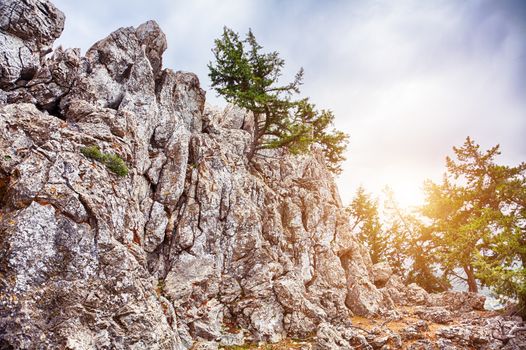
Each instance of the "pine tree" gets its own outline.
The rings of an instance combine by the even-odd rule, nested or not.
[[[389,244],[389,248],[386,252],[389,260],[395,271],[402,276],[407,284],[413,283],[417,284],[429,292],[439,292],[448,289],[450,285],[445,276],[438,272],[439,262],[435,256],[435,247],[432,241],[429,229],[425,226],[420,217],[415,213],[410,213],[401,209],[394,197],[394,193],[387,187],[385,191],[387,198],[386,203],[388,227]]]
[[[432,221],[433,240],[440,249],[438,254],[445,269],[452,274],[457,267],[463,269],[468,286],[470,291],[478,291],[477,279],[480,283],[491,286],[496,293],[518,299],[522,310],[522,314],[526,316],[526,236],[526,164],[522,163],[514,167],[495,164],[495,159],[500,153],[498,145],[482,152],[480,146],[468,137],[462,147],[453,147],[456,159],[446,158],[447,171],[441,184],[427,182],[426,187],[427,199],[422,211],[424,215]]]
[[[373,264],[386,260],[386,254],[388,242],[387,238],[383,232],[378,211],[378,201],[371,198],[371,195],[367,193],[363,187],[359,187],[351,204],[347,209],[351,219],[351,230],[357,233],[358,238],[368,249]]]
[[[359,187],[351,204],[347,209],[350,216],[351,230],[356,234],[358,239],[367,247],[373,264],[384,261],[389,263],[395,274],[399,275],[407,283],[415,283],[430,292],[443,291],[450,287],[449,283],[446,278],[437,271],[438,261],[434,255],[435,250],[429,230],[416,215],[403,211],[395,200],[393,192],[387,187],[385,191],[386,197],[385,206],[386,212],[380,215],[378,201],[365,191],[363,187]]]
[[[306,153],[312,144],[320,145],[330,171],[337,173],[341,171],[340,164],[344,159],[343,154],[345,150],[348,136],[340,131],[329,129],[334,121],[333,112],[325,110],[319,111],[306,99],[292,99],[298,94],[303,76],[303,69],[300,69],[291,83],[280,86],[279,81],[284,63],[277,52],[263,53],[251,29],[242,41],[237,33],[225,27],[221,38],[215,40],[214,54],[215,62],[208,65],[212,87],[229,102],[253,112],[255,120],[253,140],[248,156],[250,160],[260,149],[286,147],[294,154]]]

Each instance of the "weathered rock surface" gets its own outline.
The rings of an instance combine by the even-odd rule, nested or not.
[[[479,294],[473,293],[453,291],[448,291],[440,293],[434,294],[430,294],[429,299],[430,304],[436,306],[440,306],[446,308],[451,311],[463,311],[480,310],[484,310],[485,297]]]
[[[393,273],[392,269],[387,262],[381,262],[376,264],[375,263],[372,267],[373,279],[374,284],[379,287],[383,287],[389,280]]]
[[[2,206],[0,324],[2,346],[21,348],[145,348],[188,349],[198,338],[205,342],[239,342],[239,332],[227,333],[224,329],[227,323],[246,330],[253,340],[277,341],[286,336],[306,336],[316,333],[319,323],[346,321],[351,313],[344,301],[353,283],[340,259],[356,255],[353,263],[366,272],[369,259],[349,232],[335,185],[318,156],[289,157],[284,151],[270,152],[249,165],[245,153],[251,141],[250,115],[232,106],[223,111],[204,110],[204,94],[195,75],[162,68],[162,54],[166,47],[166,38],[155,22],[148,22],[136,28],[122,28],[95,44],[82,58],[78,50],[57,48],[50,56],[43,56],[63,28],[64,16],[48,1],[1,2],[3,47],[22,53],[19,61],[1,61],[0,147],[1,202]],[[99,163],[82,155],[81,148],[96,144],[103,152],[117,154],[129,165],[129,175],[121,179]]]
[[[453,316],[451,312],[446,309],[442,307],[417,307],[415,310],[415,314],[421,319],[431,321],[435,323],[444,324],[448,324],[453,320]]]
[[[0,58],[0,88],[13,88],[26,83],[33,78],[44,57],[50,50],[52,44],[60,35],[64,26],[64,14],[47,1],[33,0],[1,0],[0,5],[0,46],[3,52]]]
[[[373,267],[367,252],[350,231],[335,184],[316,148],[307,156],[291,156],[284,150],[268,151],[249,164],[245,155],[252,139],[253,117],[232,105],[221,111],[205,107],[205,95],[195,75],[162,68],[162,55],[167,45],[165,36],[154,21],[118,30],[93,45],[83,57],[78,49],[57,49],[46,55],[64,27],[64,15],[46,0],[0,0],[0,42],[4,52],[0,64],[0,349],[187,349],[192,348],[213,349],[221,345],[239,345],[246,341],[279,341],[285,337],[316,338],[315,347],[325,349],[384,348],[402,343],[397,333],[363,334],[351,324],[351,315],[373,316],[392,315],[395,305],[422,305],[451,308],[453,295],[431,296],[416,285],[405,287],[386,265]],[[130,172],[121,178],[102,164],[83,156],[81,148],[94,145],[125,160]],[[465,337],[454,329],[442,332],[446,341],[464,341]],[[467,305],[467,311],[481,307],[479,298],[473,295]],[[487,332],[467,339],[471,343],[487,338]]]

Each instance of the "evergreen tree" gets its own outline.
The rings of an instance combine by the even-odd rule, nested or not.
[[[359,187],[351,204],[347,209],[351,218],[351,230],[357,233],[358,238],[368,249],[373,264],[386,260],[386,253],[388,241],[383,231],[378,211],[378,204],[377,200],[372,199],[370,194],[367,193],[363,187]]]
[[[329,169],[338,174],[341,170],[339,163],[344,160],[343,153],[346,147],[348,136],[341,131],[329,130],[334,121],[333,112],[325,110],[319,111],[306,99],[294,100],[293,96],[298,95],[304,72],[301,68],[291,83],[280,86],[279,81],[284,63],[277,52],[263,53],[251,29],[242,41],[237,33],[225,27],[221,38],[215,40],[214,54],[215,62],[208,65],[212,87],[229,102],[253,112],[255,120],[253,140],[248,156],[250,160],[260,149],[286,147],[294,154],[307,152],[312,144],[320,145]]]
[[[390,247],[386,253],[394,268],[404,279],[407,284],[413,283],[417,284],[429,292],[439,292],[448,289],[450,285],[446,277],[438,272],[439,262],[435,256],[435,247],[431,239],[430,231],[423,223],[419,216],[415,214],[406,212],[400,208],[391,190],[388,187],[385,192],[387,196],[386,205]]]
[[[387,187],[385,191],[386,197],[385,205],[386,209],[384,214],[380,216],[378,201],[365,191],[363,187],[359,187],[351,204],[347,209],[350,216],[351,230],[356,234],[358,239],[367,247],[373,264],[384,261],[388,262],[395,273],[402,277],[405,283],[416,283],[429,292],[443,291],[450,287],[449,283],[445,277],[437,272],[438,261],[435,255],[435,248],[431,239],[430,231],[417,216],[403,211],[395,200],[393,192]]]
[[[480,146],[468,137],[462,147],[454,147],[456,160],[447,157],[446,162],[447,171],[441,184],[426,182],[426,203],[422,209],[423,214],[432,221],[433,240],[439,249],[438,254],[445,270],[453,274],[455,268],[462,268],[470,291],[478,291],[477,279],[483,284],[490,286],[497,293],[518,299],[524,316],[526,301],[526,213],[525,209],[526,197],[526,164],[522,163],[514,167],[495,164],[495,157],[500,154],[498,145],[482,152]]]
[[[409,247],[409,238],[406,231],[398,220],[387,219],[388,223],[385,224],[385,229],[388,236],[388,248],[385,252],[387,258],[394,273],[399,275],[406,282],[410,267],[409,262],[409,258],[407,254]]]

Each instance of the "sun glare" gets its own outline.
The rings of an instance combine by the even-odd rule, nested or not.
[[[366,191],[384,203],[387,199],[387,192],[391,191],[394,199],[400,208],[410,210],[416,207],[424,204],[425,195],[424,194],[424,182],[428,177],[436,181],[432,176],[428,176],[429,169],[419,169],[414,168],[410,170],[404,170],[400,169],[396,173],[392,171],[386,174],[375,173],[368,176],[365,174],[357,174],[346,182],[344,179],[337,179],[338,186],[345,204],[349,204],[354,197],[359,186],[363,187]],[[360,175],[363,180],[356,181],[355,179]]]
[[[391,184],[387,184],[394,193],[394,198],[402,208],[412,208],[423,204],[424,197],[423,186],[423,180],[417,181],[411,181],[411,179],[403,178],[393,178],[393,182]]]

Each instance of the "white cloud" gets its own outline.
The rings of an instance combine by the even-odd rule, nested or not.
[[[206,89],[209,85],[206,65],[211,59],[211,47],[225,25],[244,33],[250,26],[266,49],[279,51],[286,61],[285,78],[290,78],[301,65],[306,71],[304,94],[320,107],[335,111],[337,127],[351,134],[351,141],[344,173],[339,177],[340,191],[345,202],[349,202],[352,193],[360,183],[377,193],[389,183],[401,197],[419,189],[424,178],[439,178],[444,168],[443,160],[454,145],[460,145],[468,134],[486,148],[498,143],[502,144],[503,162],[515,164],[526,159],[526,107],[524,74],[526,70],[526,26],[520,21],[522,10],[513,8],[514,1],[473,0],[462,2],[451,0],[432,2],[413,0],[391,1],[265,1],[261,0],[131,1],[110,1],[94,0],[90,2],[54,0],[67,15],[66,30],[61,41],[67,46],[80,46],[84,49],[119,27],[139,24],[150,18],[157,20],[167,35],[169,47],[164,57],[165,66],[197,73]],[[213,92],[208,92],[209,101],[217,102]],[[410,203],[416,195],[406,195],[405,203]]]

